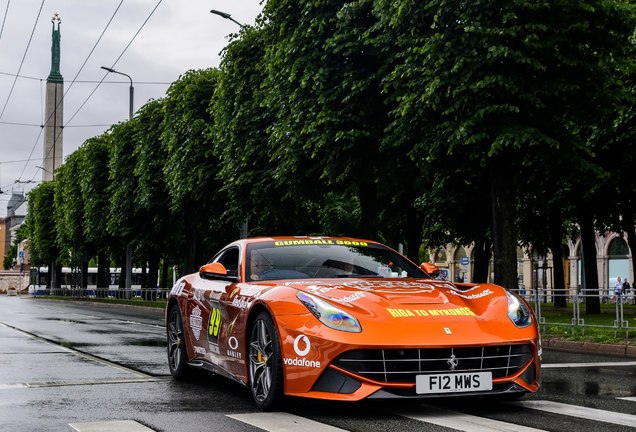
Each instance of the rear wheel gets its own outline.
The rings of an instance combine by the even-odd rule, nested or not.
[[[273,410],[282,399],[283,391],[283,379],[282,364],[279,341],[275,326],[269,314],[262,312],[257,317],[252,326],[249,350],[249,371],[250,387],[253,398],[258,408],[265,410]]]
[[[182,320],[178,304],[173,304],[168,315],[167,332],[167,345],[168,363],[171,375],[176,379],[185,379],[189,374],[190,370],[187,364],[187,354]]]

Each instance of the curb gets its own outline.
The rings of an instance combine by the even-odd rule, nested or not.
[[[591,342],[568,341],[561,339],[550,339],[541,341],[544,348],[564,351],[592,353],[598,354],[624,356],[627,357],[636,357],[636,345],[620,344],[606,344]]]

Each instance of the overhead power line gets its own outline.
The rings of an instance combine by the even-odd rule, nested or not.
[[[42,124],[29,123],[13,122],[0,121],[0,124],[9,125],[19,126],[34,127],[54,127],[52,126],[46,126]],[[109,123],[110,124],[95,124],[73,125],[69,125],[63,128],[72,128],[95,127],[104,127],[113,125]]]
[[[56,105],[53,111],[43,124],[47,124],[51,117],[56,111],[60,104],[63,103],[64,98],[68,92],[72,87],[75,81],[91,56],[97,46],[113,20],[120,8],[123,3],[123,0],[121,0],[100,35],[80,68],[68,88],[63,94],[60,100]],[[40,138],[44,129],[43,127],[42,127],[31,150],[28,160],[30,161]],[[21,180],[27,167],[29,163],[27,160],[20,175],[19,180]],[[33,177],[33,178],[37,175],[37,171]],[[47,158],[49,156],[47,153]]]
[[[0,71],[0,75],[15,77],[23,79],[42,81],[46,80],[46,78],[42,78],[34,77],[23,75],[17,75],[12,73],[4,72]],[[162,81],[135,81],[135,85],[165,85],[172,84],[172,82]],[[101,82],[98,80],[73,80],[72,82],[76,84],[94,84]],[[104,80],[103,83],[108,84],[117,84],[128,83],[128,81],[120,80],[108,81]]]
[[[115,61],[111,66],[112,69],[122,57],[140,33],[162,2],[164,0],[159,0],[135,34]],[[68,127],[69,124],[81,110],[103,82],[108,73],[106,73],[103,78],[99,81],[94,89],[66,123],[62,128]],[[113,15],[95,45],[96,46],[99,41],[100,40],[123,2],[123,0],[116,9]],[[31,160],[31,157],[44,128],[43,127],[40,131],[29,156],[28,160]],[[21,179],[28,164],[27,162],[21,173],[20,178]],[[31,178],[34,179],[37,173]],[[83,67],[86,63],[87,59],[82,66]],[[66,91],[62,98],[66,95]],[[49,157],[48,153],[45,157]],[[95,47],[90,52],[94,51]],[[75,78],[77,77],[78,73]]]
[[[31,44],[36,27],[40,17],[45,0],[42,0],[34,25],[25,50],[19,67],[16,75],[19,75],[25,60],[27,54]],[[13,93],[17,80],[17,76],[16,76],[13,83],[10,91],[6,101],[2,110],[0,113],[0,119],[3,117],[4,113]]]
[[[3,16],[2,26],[0,29],[0,41],[2,38],[2,36],[5,25],[10,3],[10,0],[7,0],[7,5],[5,11],[4,18]]]
[[[110,69],[114,69],[114,68],[118,62],[123,56],[128,49],[145,26],[157,9],[163,0],[159,0],[158,2],[148,16],[135,34],[115,61],[110,67]],[[109,72],[105,72],[104,76],[85,100],[71,117],[66,124],[70,123],[73,119],[85,105],[90,99],[102,83]]]

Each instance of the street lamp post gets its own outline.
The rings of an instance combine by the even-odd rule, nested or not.
[[[119,74],[125,76],[130,80],[129,95],[129,119],[132,119],[133,115],[133,111],[134,91],[133,81],[132,79],[129,75],[104,66],[101,66],[101,68],[111,73]]]
[[[126,262],[125,285],[127,289],[132,290],[132,254],[131,245],[129,242],[126,246],[126,256],[125,260]],[[130,80],[129,97],[129,119],[132,119],[133,115],[134,88],[132,79],[129,75],[107,67],[103,66],[100,67],[110,73],[119,74],[125,76]],[[127,298],[130,293],[131,292],[127,293]]]
[[[44,171],[45,172],[51,174],[54,178],[54,173],[48,170],[41,166],[35,166],[35,167]]]
[[[232,21],[242,28],[242,29],[247,27],[245,25],[237,21],[228,13],[212,9],[210,13],[217,15],[221,17]],[[246,217],[241,225],[239,232],[240,238],[246,238],[248,234],[248,218]]]

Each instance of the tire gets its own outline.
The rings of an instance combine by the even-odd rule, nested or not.
[[[252,326],[249,342],[249,386],[256,405],[259,409],[266,411],[274,410],[282,400],[284,386],[281,354],[278,334],[272,319],[268,313],[261,312],[256,318]]]
[[[172,306],[168,315],[167,330],[167,346],[168,364],[171,374],[174,378],[179,380],[187,378],[190,374],[191,370],[187,365],[187,352],[185,344],[185,338],[183,328],[183,323],[178,304]]]

